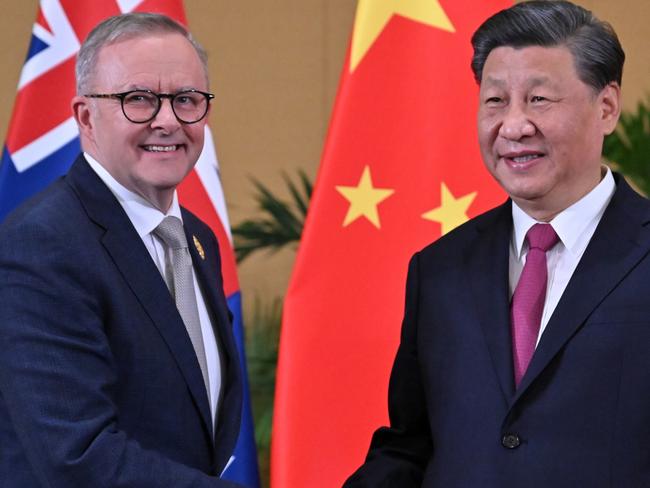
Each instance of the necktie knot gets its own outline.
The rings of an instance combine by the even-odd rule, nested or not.
[[[188,247],[187,241],[182,222],[178,217],[170,216],[166,216],[162,221],[154,230],[154,234],[158,236],[170,249],[183,249]]]
[[[545,252],[552,248],[559,240],[559,238],[553,228],[550,224],[543,224],[537,223],[530,228],[527,234],[526,238],[531,249],[538,249]]]

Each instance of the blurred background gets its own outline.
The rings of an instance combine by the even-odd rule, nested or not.
[[[260,192],[267,189],[266,203],[286,201],[295,211],[294,199],[286,178],[302,189],[299,171],[314,182],[353,22],[356,5],[355,0],[227,0],[184,0],[190,29],[207,50],[210,58],[211,91],[216,94],[210,119],[231,223],[235,227],[270,216],[260,209]],[[239,264],[239,276],[244,306],[244,320],[249,332],[248,354],[262,468],[264,479],[270,430],[273,386],[281,305],[293,264],[297,241],[288,237],[289,244],[274,252],[253,252]],[[647,52],[650,41],[650,2],[646,0],[578,0],[577,2],[614,26],[627,54],[623,85],[624,110],[635,113],[639,102],[647,102],[650,88],[650,60]],[[26,53],[38,4],[37,0],[3,0],[0,39],[0,133],[4,139],[15,98],[17,82]]]

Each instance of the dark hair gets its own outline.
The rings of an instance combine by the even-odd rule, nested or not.
[[[471,41],[474,51],[471,66],[477,83],[481,83],[484,64],[490,52],[497,47],[510,47],[517,48],[533,46],[551,47],[556,46],[566,46],[572,53],[580,80],[599,91],[613,81],[621,85],[625,55],[615,32],[609,23],[599,20],[589,11],[568,1],[534,0],[517,4],[494,15],[485,21],[474,34]]]

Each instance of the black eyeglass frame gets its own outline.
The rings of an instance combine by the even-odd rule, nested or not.
[[[175,93],[157,93],[151,90],[145,89],[139,89],[116,93],[103,94],[99,93],[86,94],[82,96],[87,98],[110,99],[116,99],[120,100],[122,112],[126,119],[133,123],[140,124],[148,123],[156,117],[162,106],[163,99],[169,99],[172,110],[177,120],[185,124],[194,124],[204,119],[208,112],[211,100],[216,97],[214,94],[193,89],[185,90]],[[124,108],[124,101],[128,95],[134,93],[146,93],[155,96],[159,103],[150,118],[142,121],[135,121],[128,116]],[[187,121],[178,116],[174,107],[174,99],[188,93],[197,93],[203,95],[206,99],[206,105],[204,113],[197,120],[191,121]]]

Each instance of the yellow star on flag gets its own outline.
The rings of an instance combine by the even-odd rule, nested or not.
[[[393,15],[397,15],[450,32],[455,32],[454,27],[440,4],[438,0],[359,0],[356,13],[353,31],[350,64],[350,72],[353,72],[382,31]]]
[[[394,189],[375,188],[373,185],[369,166],[365,166],[361,178],[356,186],[336,186],[336,190],[351,203],[343,223],[344,227],[361,217],[367,218],[375,227],[380,228],[380,222],[377,207],[380,203],[394,193]]]
[[[443,181],[441,184],[441,202],[440,206],[422,214],[422,218],[440,223],[442,227],[441,235],[444,235],[463,223],[469,219],[466,212],[476,196],[478,192],[473,192],[459,198],[455,198]]]

